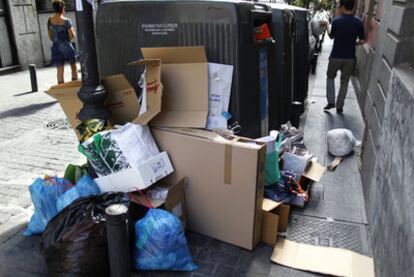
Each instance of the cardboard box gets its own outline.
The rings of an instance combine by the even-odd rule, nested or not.
[[[138,193],[134,193],[134,195],[131,199],[131,201],[140,205],[147,206],[148,202],[155,208],[161,208],[166,210],[170,212],[176,216],[180,219],[185,229],[187,225],[187,211],[185,197],[184,192],[185,178],[181,178],[178,182],[173,184],[166,182],[163,180],[150,188],[159,187],[168,189],[168,193],[165,200],[154,199],[146,197],[145,198]]]
[[[197,129],[179,128],[152,128],[152,133],[161,150],[168,151],[176,172],[166,178],[171,182],[177,182],[181,176],[188,176],[188,186],[185,191],[187,207],[189,229],[222,241],[251,250],[260,242],[261,238],[263,189],[264,185],[264,163],[266,152],[264,145],[255,141],[238,137],[228,140],[212,132]]]
[[[277,241],[278,232],[286,232],[288,227],[288,223],[290,210],[290,206],[264,198],[262,206],[263,213],[262,230],[262,241],[270,245],[274,246]]]
[[[361,276],[368,277],[374,277],[374,263],[372,258],[344,249],[327,247],[317,246],[294,242],[288,240],[282,239],[277,242],[277,244],[270,259],[275,263],[301,270],[305,270],[329,275],[338,276],[357,277]]]
[[[112,113],[110,120],[111,124],[124,124],[128,122],[132,122],[144,125],[146,124],[159,113],[161,105],[162,89],[162,85],[160,81],[161,64],[159,60],[152,60],[148,61],[142,60],[134,63],[145,65],[147,70],[145,75],[148,81],[146,91],[147,101],[144,112],[140,112],[142,109],[135,91],[130,84],[122,74],[108,76],[102,80],[104,86],[108,94],[106,105]],[[46,93],[58,100],[61,107],[67,117],[70,124],[79,139],[80,135],[76,128],[81,122],[78,117],[78,113],[83,106],[77,95],[81,85],[81,81],[74,81],[50,87]]]
[[[149,123],[156,115],[160,113],[161,109],[161,105],[163,92],[163,86],[161,82],[161,61],[158,59],[145,59],[133,62],[128,65],[145,65],[145,72],[142,87],[142,101],[139,110],[139,116],[133,120],[133,122],[141,125],[145,125]],[[115,82],[109,82],[108,86],[114,91],[117,91],[121,88],[112,88],[111,85]],[[105,84],[105,78],[104,80],[104,86]],[[127,84],[131,87],[129,83]]]
[[[162,106],[161,112],[151,121],[151,126],[184,127],[206,128],[208,109],[208,65],[204,47],[164,47],[162,48],[141,48],[144,59],[161,59],[162,64],[161,75],[161,79],[164,86]]]
[[[94,179],[101,191],[102,192],[115,191],[130,192],[138,189],[140,190],[146,188],[170,174],[174,171],[169,158],[166,152],[163,152],[149,159],[138,168],[128,168],[112,174]]]

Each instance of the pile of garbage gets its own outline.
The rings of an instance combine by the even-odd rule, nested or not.
[[[325,169],[306,148],[303,139],[303,132],[287,123],[262,138],[248,138],[237,136],[236,131],[244,127],[230,122],[229,105],[233,70],[233,66],[207,63],[204,47],[150,48],[141,49],[145,59],[133,62],[127,66],[140,66],[145,69],[137,78],[141,94],[120,74],[106,77],[102,81],[108,93],[107,106],[113,115],[107,122],[96,118],[80,123],[75,111],[81,110],[82,104],[77,98],[80,81],[52,87],[47,93],[58,99],[79,139],[78,151],[88,160],[86,165],[69,165],[63,178],[46,176],[35,180],[29,188],[35,209],[24,235],[43,234],[43,251],[51,276],[64,275],[106,276],[123,265],[123,269],[192,271],[197,269],[188,248],[185,231],[190,230],[250,250],[262,241],[274,246],[279,232],[287,231],[290,205],[303,207],[309,199],[311,183],[319,181]],[[132,258],[119,261],[119,256]]]

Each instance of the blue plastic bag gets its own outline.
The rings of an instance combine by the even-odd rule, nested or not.
[[[47,224],[58,212],[57,207],[57,199],[64,193],[73,186],[71,183],[66,180],[61,178],[54,177],[52,178],[43,178],[45,179],[37,178],[29,187],[29,189],[33,205],[34,205],[34,213],[31,218],[28,224],[28,228],[23,233],[26,237],[34,234],[40,234],[44,231]]]
[[[149,209],[145,217],[137,221],[135,225],[135,231],[136,237],[134,253],[134,267],[138,270],[163,270],[186,271],[192,271],[198,268],[193,262],[187,245],[187,241],[185,237],[183,228],[179,219],[167,211],[159,209]]]
[[[57,208],[58,212],[59,212],[67,206],[69,205],[75,200],[79,198],[84,197],[100,194],[100,190],[96,183],[95,182],[90,176],[86,175],[79,179],[75,186],[70,189],[67,191],[57,199]]]

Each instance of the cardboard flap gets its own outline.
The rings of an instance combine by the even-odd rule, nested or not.
[[[57,85],[55,85],[49,88],[50,89],[44,92],[49,95],[58,100],[63,99],[71,98],[75,98],[74,101],[78,101],[77,93],[80,88],[83,82],[79,81],[74,81],[70,82]]]
[[[182,193],[183,191],[185,182],[185,178],[182,178],[179,182],[172,185],[169,185],[164,183],[159,186],[161,187],[169,189],[168,190],[167,198],[165,200],[149,198],[150,197],[143,197],[142,195],[136,194],[135,193],[134,198],[141,202],[138,204],[143,204],[147,205],[148,202],[155,208],[161,207],[164,203],[167,209],[172,208],[174,208],[172,206],[176,204],[177,200],[176,198],[182,196],[177,194],[181,191]]]
[[[160,59],[163,64],[188,63],[203,63],[207,62],[207,59],[204,48],[203,46],[198,46],[194,47],[171,47],[149,48],[140,48],[143,55],[144,59]]]
[[[233,146],[237,146],[245,148],[256,149],[260,149],[265,147],[265,144],[260,142],[255,142],[254,140],[236,136],[232,136],[229,140],[212,131],[205,130],[201,129],[181,127],[172,128],[170,127],[156,127],[156,128],[171,132],[178,133],[185,135],[188,135],[200,138],[201,139],[205,139],[216,142],[224,144],[228,144]]]
[[[63,89],[63,88],[80,87],[82,85],[82,81],[78,80],[74,81],[72,81],[61,84],[55,85],[50,88],[50,90]]]
[[[131,86],[130,84],[123,74],[116,74],[118,75],[114,75],[108,76],[102,79],[103,84],[106,90],[109,91],[116,92],[126,90],[131,88]]]
[[[299,243],[283,239],[279,239],[272,254],[271,259],[273,262],[296,269],[309,271],[338,276],[357,277],[357,276],[374,277],[374,264],[372,258],[345,249],[317,246]]]
[[[326,167],[322,166],[322,165],[315,161],[311,160],[307,165],[304,172],[302,176],[303,176],[315,182],[319,182],[321,178],[325,172],[326,171]]]
[[[273,210],[277,207],[283,203],[273,201],[273,200],[266,198],[264,198],[263,201],[262,206],[262,210],[265,211],[269,212],[269,211]]]
[[[152,65],[157,66],[161,65],[161,60],[159,59],[142,59],[140,60],[131,62],[126,65],[146,65],[144,66]]]

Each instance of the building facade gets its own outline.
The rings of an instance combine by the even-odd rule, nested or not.
[[[16,66],[26,67],[30,64],[35,64],[40,67],[45,66],[50,64],[51,54],[50,47],[51,43],[48,37],[47,28],[47,20],[53,13],[52,0],[0,0],[0,70]],[[67,11],[65,16],[71,19],[74,25],[76,25],[73,1],[67,1],[66,6]]]
[[[413,181],[414,177],[414,68],[414,0],[358,0],[356,14],[363,19],[367,36],[367,44],[357,49],[357,59],[360,71],[359,77],[352,80],[365,123],[365,130],[361,161],[361,175],[374,255],[377,276],[414,276],[414,189]]]

